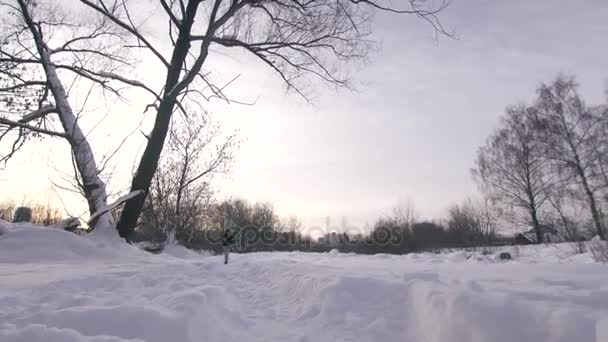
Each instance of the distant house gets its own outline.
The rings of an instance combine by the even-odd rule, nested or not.
[[[519,245],[537,244],[537,237],[535,229],[532,228],[527,231],[517,234],[514,239],[513,243]],[[543,242],[547,243],[554,242],[558,242],[561,240],[556,229],[546,225],[540,225],[540,230],[543,238]]]

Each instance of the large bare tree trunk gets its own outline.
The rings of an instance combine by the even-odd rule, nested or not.
[[[129,242],[142,210],[154,175],[158,167],[158,164],[168,131],[175,106],[177,94],[172,91],[179,83],[182,69],[190,48],[190,34],[199,3],[199,1],[189,1],[184,19],[174,48],[165,83],[165,94],[159,105],[154,126],[148,138],[149,139],[131,184],[131,191],[144,191],[144,196],[139,196],[127,201],[117,226],[120,235]]]
[[[543,243],[543,236],[538,218],[537,212],[536,209],[532,209],[530,212],[531,217],[536,236],[537,240],[536,243],[539,244]]]
[[[33,36],[37,50],[40,56],[49,87],[55,101],[57,113],[73,153],[75,163],[82,181],[84,195],[88,204],[90,215],[93,216],[104,209],[107,205],[107,196],[105,184],[99,176],[97,167],[93,152],[83,132],[78,124],[77,119],[68,100],[68,96],[60,80],[55,67],[52,63],[49,50],[32,18],[29,9],[24,0],[18,0],[26,24]],[[99,215],[90,225],[98,233],[102,232],[110,233],[114,225],[110,212],[106,212]]]
[[[144,191],[144,196],[139,196],[131,200],[126,202],[125,206],[117,226],[120,236],[130,242],[132,234],[144,205],[146,196],[154,175],[158,167],[158,164],[168,130],[175,100],[171,101],[165,101],[160,105],[153,129],[149,137],[149,141],[142,156],[131,185],[131,191],[141,190]]]
[[[530,166],[527,162],[524,168],[525,172],[526,187],[526,192],[529,199],[530,211],[531,220],[534,228],[537,240],[536,243],[541,245],[543,242],[543,235],[541,231],[540,223],[538,217],[538,206],[536,197],[534,193],[532,184],[530,176]],[[526,156],[525,160],[529,160],[529,151],[526,147],[525,151],[526,151],[524,155]]]

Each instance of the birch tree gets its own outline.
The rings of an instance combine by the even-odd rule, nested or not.
[[[601,135],[605,115],[587,106],[578,93],[576,84],[573,78],[561,76],[549,85],[543,84],[539,89],[536,107],[538,111],[537,123],[547,155],[559,170],[572,176],[583,193],[597,233],[602,240],[606,240],[607,236],[603,222],[601,207],[601,192],[604,188],[601,155],[596,152],[605,148],[602,143],[605,139]]]
[[[77,16],[61,7],[54,7],[53,3],[30,0],[0,1],[3,12],[0,51],[0,92],[3,96],[3,115],[0,119],[0,139],[14,138],[11,150],[1,158],[6,162],[33,134],[64,138],[70,146],[79,186],[87,201],[91,218],[90,227],[98,231],[109,231],[115,226],[108,210],[106,185],[100,176],[101,169],[95,159],[95,154],[79,124],[80,114],[83,108],[75,108],[70,101],[72,93],[85,84],[90,87],[83,105],[84,107],[95,88],[120,97],[119,84],[135,84],[115,73],[130,65],[123,54],[113,47],[122,45],[123,39],[119,31],[110,26],[107,18],[99,15]],[[119,13],[119,8],[108,8],[109,13]],[[59,120],[59,128],[54,124],[55,120]]]
[[[542,243],[543,239],[539,214],[547,198],[547,190],[553,182],[553,177],[547,173],[548,162],[544,155],[543,146],[538,142],[533,119],[536,114],[535,108],[521,106],[508,108],[500,129],[490,136],[485,146],[479,149],[475,168],[472,172],[476,180],[491,193],[491,197],[525,211],[529,217],[529,221],[535,230],[537,238],[537,243]]]

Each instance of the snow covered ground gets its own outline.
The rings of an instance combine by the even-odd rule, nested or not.
[[[10,226],[0,221],[0,342],[67,341],[142,341],[159,342],[182,341],[289,341],[306,342],[329,341],[440,341],[453,342],[562,341],[567,342],[608,341],[608,266],[592,262],[588,254],[575,255],[572,247],[567,245],[520,248],[514,261],[500,263],[494,256],[466,253],[362,256],[346,254],[265,253],[233,255],[229,265],[223,265],[220,256],[201,255],[175,247],[161,255],[152,255],[122,244],[104,243],[57,230]]]

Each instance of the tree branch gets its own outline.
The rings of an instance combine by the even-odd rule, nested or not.
[[[163,63],[165,67],[169,68],[170,64],[156,48],[134,27],[132,25],[128,24],[121,20],[113,13],[112,13],[105,8],[105,6],[101,7],[89,0],[79,0],[84,4],[105,16],[122,28],[129,32],[139,40]]]
[[[27,123],[34,120],[42,118],[51,113],[57,113],[57,109],[52,105],[46,105],[39,109],[25,115],[20,119],[17,121],[20,123],[26,124]]]
[[[20,127],[26,129],[43,134],[51,136],[59,137],[67,139],[67,135],[64,133],[57,132],[33,126],[31,126],[27,124],[15,121],[10,120],[5,118],[0,118],[0,124],[3,124],[9,126],[9,128]]]

